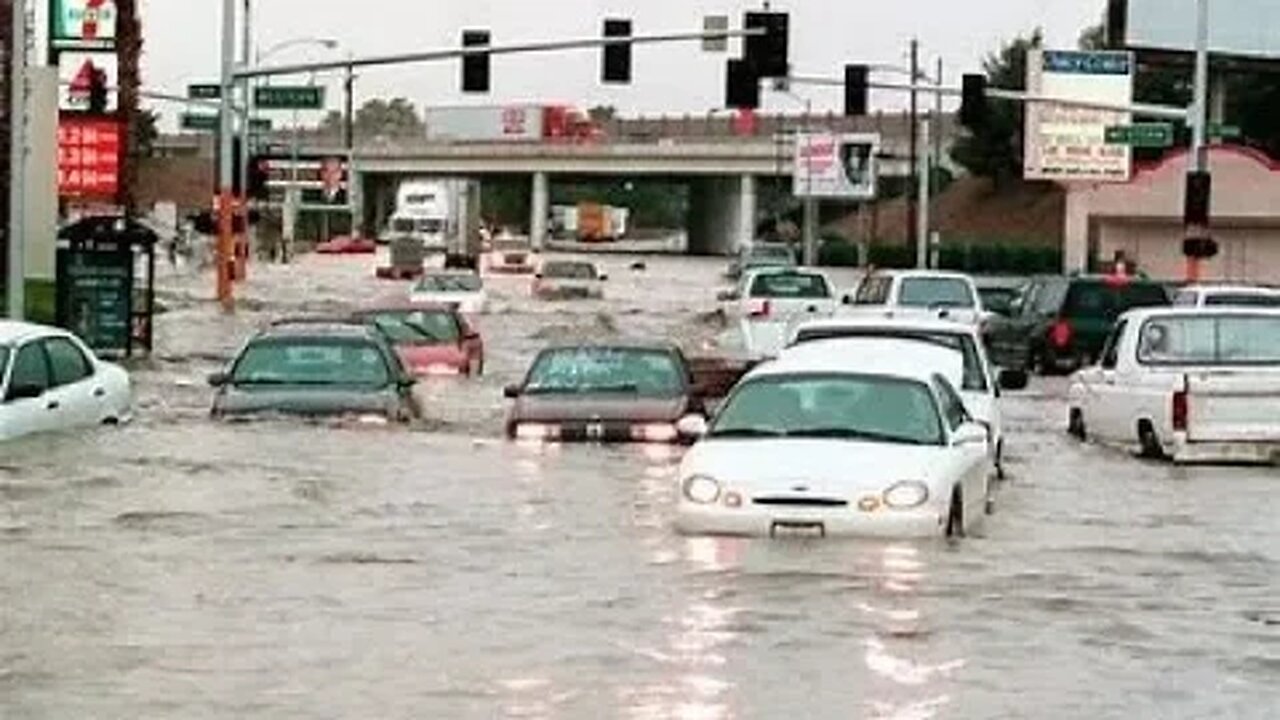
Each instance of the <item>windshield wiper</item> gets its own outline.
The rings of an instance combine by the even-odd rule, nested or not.
[[[871,431],[842,428],[805,428],[787,432],[788,437],[814,438],[821,439],[837,439],[866,440],[896,444],[923,445],[929,444],[919,439]]]
[[[765,428],[729,428],[731,429],[718,430],[710,433],[709,437],[722,438],[772,438],[785,437],[789,434],[782,431]]]

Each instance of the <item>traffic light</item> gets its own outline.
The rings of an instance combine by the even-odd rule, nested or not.
[[[730,59],[727,64],[726,83],[726,107],[734,109],[755,109],[759,107],[760,101],[760,79],[756,74],[752,65],[746,60]]]
[[[95,67],[92,71],[88,95],[88,113],[101,115],[106,114],[108,105],[108,89],[107,84],[108,80],[105,71]]]
[[[850,117],[857,117],[866,116],[868,107],[869,73],[869,67],[865,65],[845,65],[845,116]]]
[[[765,34],[748,36],[745,40],[745,59],[752,67],[757,78],[787,78],[790,72],[789,59],[789,17],[788,13],[770,12],[747,12],[745,18],[744,27],[749,30],[763,27]]]
[[[1186,194],[1184,200],[1184,221],[1187,226],[1208,227],[1211,213],[1211,202],[1212,176],[1207,171],[1192,171],[1187,174],[1186,187]]]
[[[248,169],[248,181],[247,196],[253,200],[264,201],[269,199],[269,160],[261,155],[255,155],[250,158]]]
[[[463,57],[462,92],[467,93],[488,93],[490,89],[490,54],[486,53],[468,54]],[[462,37],[462,46],[467,47],[488,46],[491,42],[490,32],[486,30],[464,30]]]
[[[1214,239],[1207,237],[1200,238],[1189,238],[1183,241],[1183,253],[1185,257],[1204,260],[1213,258],[1217,256],[1220,249],[1218,244]]]
[[[603,82],[626,84],[631,82],[632,76],[632,51],[631,44],[626,42],[608,44],[604,47],[603,68]],[[604,37],[609,38],[630,38],[632,34],[632,24],[630,20],[614,19],[605,19],[604,24]]]
[[[984,122],[987,112],[987,100],[986,93],[987,79],[985,75],[979,74],[964,74],[962,82],[962,103],[960,113],[960,122],[967,127],[975,127],[980,125]]]

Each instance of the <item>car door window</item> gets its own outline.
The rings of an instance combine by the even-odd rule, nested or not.
[[[51,387],[61,387],[75,384],[91,376],[93,372],[92,365],[78,346],[73,342],[65,338],[51,338],[44,341],[45,350],[48,356],[51,375]]]
[[[891,280],[885,277],[870,277],[863,282],[859,289],[858,296],[854,299],[857,305],[882,305],[886,303]]]
[[[941,403],[942,414],[950,429],[954,431],[969,420],[969,416],[959,395],[947,380],[941,376],[935,376],[934,381]]]
[[[1128,321],[1121,321],[1117,325],[1110,336],[1107,340],[1102,354],[1101,367],[1105,370],[1115,370],[1118,365],[1120,341],[1128,325]]]
[[[45,351],[41,343],[33,342],[21,347],[15,356],[9,388],[10,392],[19,387],[38,389],[43,392],[50,387],[51,382],[49,366]]]

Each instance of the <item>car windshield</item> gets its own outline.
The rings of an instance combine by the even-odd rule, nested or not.
[[[746,381],[727,401],[710,432],[711,437],[734,438],[812,438],[857,439],[915,445],[942,445],[944,438],[940,416],[933,395],[924,383],[898,378],[844,374],[800,374],[762,377]]]
[[[794,260],[793,254],[789,248],[785,246],[778,246],[758,245],[751,248],[747,253],[748,259],[754,261],[764,261],[771,260],[789,262]]]
[[[529,247],[524,241],[518,240],[495,240],[492,245],[498,250],[510,252],[517,252],[528,251]]]
[[[1138,347],[1138,360],[1144,364],[1165,365],[1255,365],[1280,363],[1280,316],[1234,316],[1194,316],[1161,318],[1149,320],[1140,331]]]
[[[675,355],[668,351],[624,348],[565,348],[546,351],[539,356],[530,372],[526,388],[527,393],[575,393],[612,392],[654,397],[675,397],[685,393],[685,379]]]
[[[1167,291],[1162,286],[1152,283],[1130,283],[1111,284],[1100,281],[1075,283],[1071,286],[1065,298],[1064,313],[1067,317],[1076,318],[1099,317],[1113,319],[1132,309],[1146,307],[1157,307],[1171,304]]]
[[[1012,307],[1013,301],[1019,296],[1016,288],[1005,288],[989,287],[979,289],[979,293],[984,309],[1001,314],[1008,314]]]
[[[372,342],[353,339],[325,338],[272,338],[253,342],[245,349],[235,366],[231,380],[237,386],[270,385],[345,386],[379,388],[386,387],[392,378],[387,362],[379,348]]]
[[[968,334],[937,332],[904,328],[832,328],[803,328],[797,335],[794,345],[825,340],[847,338],[870,338],[917,341],[960,352],[964,360],[963,376],[961,386],[965,392],[987,392],[990,386],[974,339]]]
[[[414,229],[414,220],[407,218],[397,218],[392,220],[392,230],[399,233],[411,233]]]
[[[470,274],[438,274],[425,276],[415,288],[415,292],[424,293],[470,293],[479,292],[482,288],[482,282],[478,276]]]
[[[820,275],[785,272],[781,273],[762,273],[754,278],[751,285],[750,296],[756,298],[789,299],[826,299],[832,297],[831,289],[825,278]]]
[[[899,296],[899,305],[906,307],[933,308],[974,308],[976,302],[968,282],[958,278],[907,278],[902,281]]]
[[[9,348],[5,346],[0,346],[0,383],[2,383],[6,374],[8,363],[8,359],[10,352]]]
[[[390,310],[375,312],[368,316],[374,325],[395,344],[452,344],[457,342],[460,336],[458,324],[452,313],[446,310]]]
[[[435,218],[421,218],[416,221],[416,228],[419,232],[428,233],[439,233],[443,228],[444,224],[442,220]]]
[[[545,265],[542,271],[543,277],[557,279],[592,280],[597,279],[597,272],[595,266],[589,263],[568,263],[552,262]]]
[[[1214,293],[1206,295],[1205,306],[1228,307],[1280,307],[1280,293],[1271,294],[1265,293]]]

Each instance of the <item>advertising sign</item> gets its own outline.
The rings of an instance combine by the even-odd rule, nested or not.
[[[123,140],[120,123],[112,119],[65,117],[59,120],[58,137],[58,190],[61,198],[114,200],[119,188],[120,160]]]
[[[877,156],[881,141],[880,136],[873,134],[846,134],[799,134],[796,139],[794,173],[794,193],[796,197],[853,200],[873,200],[877,193]]]
[[[1270,59],[1280,58],[1280,34],[1275,31],[1280,25],[1280,4],[1272,0],[1221,0],[1210,3],[1210,51],[1215,54]],[[1126,46],[1134,49],[1191,52],[1195,47],[1197,18],[1197,0],[1110,0],[1114,4],[1124,5],[1112,10],[1109,15],[1124,21],[1123,39]]]
[[[117,35],[118,13],[115,0],[50,0],[50,39],[53,46],[59,49],[81,48],[108,49],[114,48]]]
[[[274,191],[286,191],[290,188],[297,188],[303,205],[318,207],[345,207],[349,205],[350,175],[351,167],[348,157],[307,154],[299,155],[296,163],[290,154],[284,153],[278,154],[267,152],[257,156],[266,176],[268,188]]]
[[[1108,128],[1129,125],[1132,117],[1127,113],[1036,103],[1027,105],[1024,162],[1024,177],[1029,180],[1127,182],[1131,177],[1132,147],[1125,144],[1108,144]],[[1121,105],[1131,104],[1133,95],[1134,60],[1132,53],[1033,50],[1028,53],[1028,89],[1031,93],[1056,98]]]
[[[68,112],[87,112],[90,108],[90,88],[94,72],[101,71],[108,89],[106,106],[103,112],[112,113],[118,111],[118,94],[115,89],[119,85],[118,58],[115,53],[91,52],[63,52],[58,55],[59,95],[59,109]]]

